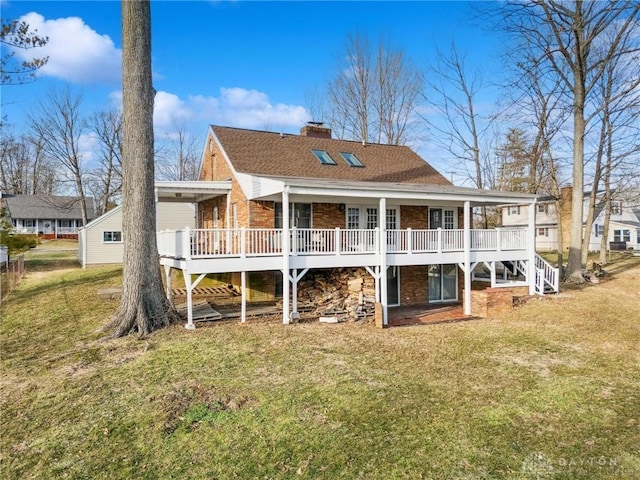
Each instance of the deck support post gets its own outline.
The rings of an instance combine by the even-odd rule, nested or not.
[[[243,270],[241,273],[241,322],[244,323],[246,322],[246,271]]]
[[[464,201],[464,233],[463,237],[464,253],[464,266],[465,264],[464,273],[464,315],[471,315],[471,247],[471,209],[469,201]]]
[[[195,325],[193,322],[193,311],[192,288],[191,275],[187,271],[183,270],[183,275],[185,283],[186,290],[187,296],[187,323],[185,326],[186,329],[191,330],[195,330]]]
[[[490,271],[490,275],[491,287],[494,288],[496,287],[496,261],[492,261],[487,263]]]
[[[534,198],[534,201],[528,205],[528,221],[526,245],[527,245],[528,270],[528,276],[527,280],[529,285],[529,295],[534,295],[536,292],[536,267],[535,263],[536,257],[536,225],[535,221],[536,209],[536,202]]]
[[[291,281],[292,285],[292,309],[291,318],[297,321],[300,317],[298,310],[297,291],[298,282],[301,280],[304,275],[308,272],[309,268],[304,268],[299,275],[297,269],[292,269],[292,275],[289,280]]]
[[[379,215],[378,242],[380,255],[379,259],[380,265],[380,272],[379,276],[380,288],[380,301],[382,309],[382,323],[383,327],[388,326],[387,271],[387,256],[386,252],[387,248],[386,221],[386,198],[382,197],[379,202]]]
[[[187,312],[188,320],[185,328],[189,330],[195,330],[195,325],[193,322],[193,306],[192,293],[193,289],[197,286],[206,275],[206,273],[201,273],[196,280],[192,282],[191,278],[191,274],[184,270],[182,270],[185,283],[187,294]]]
[[[290,271],[289,273],[290,250],[289,199],[289,188],[286,186],[282,193],[282,258],[283,260],[282,267],[283,315],[283,324],[289,324],[290,322],[289,312],[290,300]]]
[[[172,303],[173,303],[172,299],[171,282],[171,266],[169,265],[164,265],[165,278],[166,298]]]

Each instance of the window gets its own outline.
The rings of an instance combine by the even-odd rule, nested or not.
[[[538,228],[537,231],[537,235],[540,236],[548,237],[548,228]]]
[[[539,204],[538,203],[537,208],[538,213],[547,213],[547,204]]]
[[[394,230],[398,228],[397,211],[397,209],[393,208],[389,209],[387,209],[386,216],[386,229],[389,230]]]
[[[508,215],[519,215],[520,213],[520,206],[512,206],[508,207]]]
[[[366,229],[375,229],[378,225],[378,209],[376,208],[367,208],[366,211],[367,212]]]
[[[289,227],[304,228],[311,228],[312,207],[310,203],[289,203]],[[275,202],[275,228],[283,228],[282,215],[282,202]]]
[[[454,227],[454,211],[452,210],[444,210],[444,229],[453,229]]]
[[[614,230],[614,242],[620,242],[621,240],[621,230]]]
[[[622,212],[622,202],[616,201],[618,202],[612,202],[611,205],[611,214],[614,215],[620,215]]]
[[[631,235],[630,234],[630,230],[623,230],[623,241],[628,242],[630,242]]]
[[[358,229],[360,224],[360,209],[356,207],[347,207],[347,229]]]
[[[103,234],[103,242],[106,243],[117,243],[122,242],[122,232],[120,231],[104,231]]]
[[[31,219],[26,219],[24,220],[23,221],[23,227],[28,228],[32,228],[36,226],[35,224],[35,220]]]
[[[312,149],[312,152],[319,161],[324,165],[337,165],[336,163],[330,155],[326,151],[322,150],[318,150]]]
[[[595,237],[599,237],[603,235],[604,233],[604,225],[596,224],[595,227]]]
[[[353,153],[345,152],[341,152],[340,154],[349,165],[353,167],[365,167]]]

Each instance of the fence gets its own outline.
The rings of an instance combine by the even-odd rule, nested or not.
[[[15,289],[25,272],[24,255],[20,255],[16,257],[0,264],[0,303],[11,290]]]

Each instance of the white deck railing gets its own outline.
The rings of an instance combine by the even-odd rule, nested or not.
[[[77,234],[78,232],[78,228],[80,227],[57,227],[56,230],[57,234]]]
[[[241,257],[252,256],[278,256],[283,254],[282,229],[187,229],[179,231],[160,231],[157,235],[160,256],[179,258]],[[298,229],[294,228],[289,231],[289,255],[347,255],[380,253],[379,229],[361,229],[355,230],[337,229]],[[464,252],[464,229],[446,229],[424,230],[386,230],[387,253],[411,254],[418,253]],[[471,251],[527,250],[526,231],[522,229],[498,229],[494,230],[471,230]]]

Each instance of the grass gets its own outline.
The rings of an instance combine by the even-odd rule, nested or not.
[[[81,478],[203,478],[526,479],[632,479],[640,477],[640,300],[638,259],[629,259],[612,267],[617,273],[599,285],[577,289],[555,299],[536,299],[501,317],[472,322],[379,330],[367,325],[302,323],[283,327],[278,321],[220,322],[200,326],[194,333],[177,324],[143,339],[102,340],[100,330],[118,305],[97,298],[97,289],[120,284],[120,268],[107,267],[84,270],[74,267],[52,270],[43,265],[27,265],[28,275],[2,308],[0,329],[1,369],[0,475],[6,479]],[[62,259],[52,252],[53,264]]]

